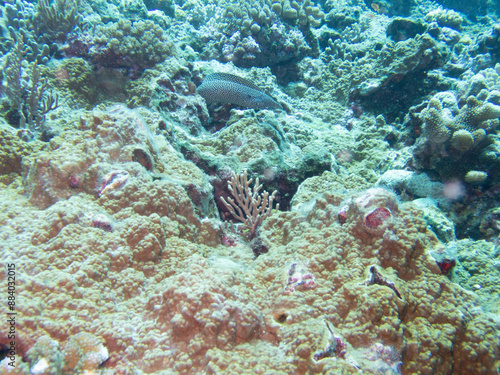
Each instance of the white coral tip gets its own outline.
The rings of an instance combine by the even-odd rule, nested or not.
[[[42,358],[31,368],[30,373],[33,374],[41,374],[49,367],[49,363],[48,362],[45,358]]]

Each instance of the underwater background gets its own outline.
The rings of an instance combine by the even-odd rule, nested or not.
[[[500,370],[500,2],[496,0],[323,0],[38,0],[0,1],[0,284],[0,374],[498,374]]]

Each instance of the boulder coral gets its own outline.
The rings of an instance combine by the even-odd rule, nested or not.
[[[210,19],[206,25],[200,29],[204,43],[199,47],[207,57],[216,57],[222,61],[233,61],[236,66],[244,67],[259,66],[278,66],[282,63],[297,62],[305,56],[317,54],[318,50],[316,41],[309,29],[320,27],[325,15],[319,3],[308,0],[291,1],[287,0],[267,0],[259,2],[250,2],[246,0],[232,0],[227,2],[220,16]]]
[[[175,48],[172,42],[161,26],[153,21],[149,20],[133,21],[122,19],[117,22],[111,22],[103,26],[99,26],[96,31],[95,44],[90,51],[90,55],[93,62],[104,66],[119,67],[123,67],[136,69],[152,67],[157,63],[164,61],[166,57],[175,53]]]
[[[270,251],[254,259],[249,245],[239,242],[230,247],[220,244],[220,228],[209,220],[199,221],[184,189],[165,180],[149,181],[131,167],[131,180],[120,189],[100,197],[86,193],[59,200],[41,211],[18,191],[9,187],[1,190],[2,201],[17,202],[5,208],[2,239],[15,239],[6,242],[5,262],[16,262],[22,282],[18,287],[19,313],[18,335],[28,361],[19,365],[26,371],[46,367],[56,374],[90,371],[109,356],[99,369],[125,374],[167,371],[175,374],[265,372],[271,369],[277,374],[334,373],[374,373],[381,368],[388,373],[450,373],[455,366],[474,372],[494,373],[499,364],[495,352],[497,323],[477,310],[477,296],[453,283],[444,276],[429,252],[440,244],[412,204],[400,204],[393,193],[381,188],[370,189],[359,193],[323,193],[299,210],[272,213],[262,224],[260,238]],[[115,220],[114,229],[111,233],[88,225],[88,211],[104,212]],[[373,222],[382,224],[374,230],[366,227],[366,215],[380,209],[384,212]],[[337,212],[347,205],[344,224],[338,223]]]
[[[111,205],[114,200],[129,199],[123,194],[132,192],[127,189],[137,189],[142,185],[151,183],[154,175],[158,185],[170,184],[166,180],[177,182],[184,186],[201,212],[208,213],[211,209],[211,187],[202,172],[194,165],[183,160],[164,139],[154,136],[149,127],[151,122],[159,121],[155,118],[148,118],[149,112],[144,113],[145,117],[122,106],[115,106],[110,111],[102,112],[97,111],[85,112],[80,119],[73,122],[74,128],[52,139],[50,143],[34,150],[31,154],[22,159],[22,171],[26,191],[32,203],[44,209],[61,199],[66,199],[80,192],[99,195]],[[73,185],[72,178],[75,174],[79,176],[78,189],[67,189]],[[155,188],[148,193],[154,195]],[[128,177],[125,185],[124,176]],[[104,184],[106,178],[111,180]],[[139,151],[141,158],[137,157]]]
[[[435,370],[441,373],[450,372],[459,357],[461,365],[484,367],[476,363],[476,356],[472,355],[473,349],[460,342],[473,332],[479,333],[472,328],[477,324],[492,328],[498,324],[468,308],[477,300],[474,295],[449,282],[441,273],[434,260],[428,256],[428,251],[438,244],[434,236],[426,230],[426,224],[411,205],[401,205],[394,212],[394,224],[383,232],[373,234],[366,231],[363,224],[363,212],[355,208],[365,206],[358,204],[350,207],[346,222],[339,232],[340,223],[336,223],[335,212],[340,206],[326,196],[317,200],[309,218],[305,219],[299,215],[287,214],[275,215],[265,223],[263,230],[270,242],[281,245],[269,248],[271,253],[281,253],[285,256],[302,257],[309,259],[309,268],[316,274],[317,294],[327,293],[321,298],[309,299],[304,292],[299,300],[291,301],[281,297],[277,298],[272,309],[286,315],[286,323],[282,327],[282,335],[291,330],[297,324],[308,325],[307,319],[326,318],[354,349],[346,351],[354,355],[362,369],[369,368],[369,363],[359,350],[366,347],[367,343],[381,342],[394,348],[402,359],[402,373],[431,373]],[[352,198],[352,202],[370,202],[380,207],[393,207],[395,200],[388,191],[384,195],[380,190],[373,192],[368,191]],[[357,373],[357,368],[342,360],[330,361],[323,359],[316,363],[307,354],[303,366],[308,368],[320,366],[321,371],[350,368],[347,373]],[[365,273],[373,264],[385,271],[387,279],[396,286],[401,296],[392,288],[383,285],[363,283]],[[486,373],[493,373],[496,365],[494,350],[485,361],[491,364]],[[304,242],[293,239],[308,238]],[[477,335],[477,342],[485,339]]]
[[[30,153],[25,144],[11,129],[6,127],[0,127],[0,174],[5,175],[12,173],[21,173],[21,162],[23,157]]]
[[[57,96],[58,108],[46,114],[42,129],[15,129],[4,122],[0,128],[0,258],[16,270],[16,369],[9,368],[5,354],[11,344],[7,332],[0,332],[0,374],[90,375],[301,374],[498,374],[500,366],[499,322],[500,146],[500,65],[498,59],[500,28],[493,24],[491,13],[475,21],[432,2],[395,0],[227,0],[223,1],[147,0],[79,2],[75,0],[10,0],[0,5],[0,64],[0,93],[6,95],[0,106],[9,124],[24,124],[11,109],[22,99],[33,98],[27,122],[40,119]],[[246,78],[281,104],[283,111],[233,108],[230,104],[208,105],[201,95],[204,79],[214,73],[227,73]],[[230,177],[245,170],[279,205],[279,210],[260,210],[248,237],[230,229],[228,211],[238,212],[245,199],[228,203]],[[45,21],[35,28],[32,15],[45,9],[56,23],[54,35]],[[13,268],[0,267],[0,280],[4,289]],[[476,14],[492,9],[493,0],[470,0],[470,4],[489,3]],[[2,304],[0,312],[5,317],[11,304]],[[250,223],[249,210],[238,218]]]

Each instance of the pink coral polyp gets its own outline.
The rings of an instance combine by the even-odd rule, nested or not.
[[[378,232],[386,227],[392,220],[392,214],[390,210],[384,207],[378,207],[364,216],[363,224],[365,229],[370,233],[374,232]]]

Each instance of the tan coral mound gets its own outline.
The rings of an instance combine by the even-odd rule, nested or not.
[[[495,374],[498,367],[498,338],[499,324],[479,311],[475,295],[448,281],[428,253],[439,243],[413,206],[399,204],[394,194],[382,189],[370,189],[350,197],[324,192],[309,211],[276,212],[265,220],[258,236],[269,251],[253,260],[251,247],[242,242],[221,246],[223,233],[216,219],[199,219],[181,179],[182,174],[194,176],[202,187],[201,172],[175,156],[166,145],[154,145],[155,138],[143,135],[129,111],[90,115],[80,129],[56,141],[55,160],[23,162],[25,191],[14,184],[0,188],[2,213],[1,255],[4,262],[16,264],[18,282],[16,292],[18,366],[13,373],[26,374],[46,367],[54,374],[100,373],[107,374],[244,374],[339,374],[376,373],[397,374]],[[43,183],[50,170],[63,161],[73,171],[86,175],[81,188]],[[154,179],[145,167],[130,161],[130,148],[143,148],[168,178]],[[120,184],[104,179],[107,188],[100,189],[99,177],[120,166]],[[67,155],[78,152],[84,138],[90,155],[79,164]],[[5,286],[7,274],[3,268],[0,277]],[[338,219],[339,207],[343,207],[341,224]],[[95,141],[85,134],[97,134]],[[5,317],[6,304],[0,310]],[[0,373],[7,373],[2,363]]]

